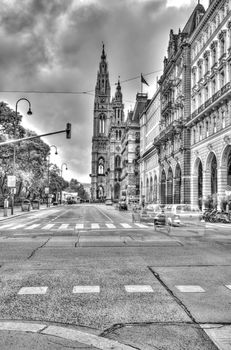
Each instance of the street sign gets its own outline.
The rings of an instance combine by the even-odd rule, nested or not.
[[[8,175],[7,178],[7,186],[10,187],[16,187],[16,176],[12,175]]]
[[[49,194],[49,187],[45,187],[45,194]]]

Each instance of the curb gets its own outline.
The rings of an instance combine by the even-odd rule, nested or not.
[[[3,221],[12,219],[16,217],[22,216],[30,213],[38,212],[42,210],[49,210],[47,209],[57,208],[57,206],[55,207],[55,206],[53,207],[48,207],[37,209],[33,209],[29,211],[21,211],[18,213],[13,215],[5,216],[7,217],[1,216],[0,218],[0,222]]]
[[[134,350],[134,347],[122,344],[118,342],[113,340],[107,339],[103,337],[88,333],[70,328],[60,327],[62,326],[50,325],[45,323],[41,324],[37,323],[19,322],[9,321],[0,321],[0,331],[11,331],[36,333],[41,335],[50,336],[54,336],[65,339],[71,341],[75,341],[89,346],[93,346],[101,350]]]

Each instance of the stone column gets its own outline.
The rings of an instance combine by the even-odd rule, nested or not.
[[[221,167],[217,169],[217,192],[218,210],[221,209],[222,209],[222,199],[224,199],[225,195],[225,191],[227,184],[227,167],[223,166],[221,166]]]

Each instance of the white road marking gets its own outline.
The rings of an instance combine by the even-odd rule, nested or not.
[[[134,348],[127,345],[122,344],[117,341],[112,340],[92,334],[88,333],[84,333],[84,332],[67,328],[56,326],[49,326],[39,334],[43,334],[55,336],[74,341],[79,341],[77,342],[83,343],[87,345],[96,347],[97,349],[104,350],[114,349],[117,350],[134,350]]]
[[[10,227],[10,230],[15,230],[20,228],[25,227],[26,224],[20,224],[13,227]]]
[[[115,228],[117,227],[113,224],[108,223],[105,225],[109,228]]]
[[[24,287],[20,289],[18,293],[20,295],[28,295],[33,294],[31,295],[38,294],[45,294],[47,291],[48,287]]]
[[[84,228],[84,224],[76,224],[75,228],[78,229],[83,229]]]
[[[41,225],[39,224],[33,224],[33,225],[26,227],[25,230],[31,230]]]
[[[74,294],[81,293],[99,293],[100,291],[100,287],[98,286],[74,286],[73,288],[73,292]]]
[[[201,287],[197,285],[177,285],[179,286],[175,286],[180,292],[187,293],[198,293],[205,292],[205,290]]]
[[[100,211],[100,213],[106,217],[109,221],[113,222],[113,220],[101,210],[102,209],[97,208],[98,211]]]
[[[63,224],[57,229],[61,230],[65,230],[68,229],[69,224]]]
[[[13,223],[9,224],[7,224],[0,227],[0,229],[8,228],[12,226],[13,225],[15,224]]]
[[[0,330],[2,331],[6,330],[11,331],[32,332],[38,332],[45,328],[46,326],[47,325],[39,324],[30,323],[16,322],[0,322]]]
[[[126,223],[121,223],[120,225],[125,228],[132,228],[132,226]]]
[[[231,329],[230,325],[225,325],[219,324],[213,325],[215,324],[202,324],[201,327],[206,332],[210,339],[214,342],[218,349],[223,350],[230,350],[231,348]]]
[[[135,225],[141,228],[149,228],[149,227],[143,224],[138,223],[134,223]]]
[[[227,288],[231,290],[231,285],[225,285]]]
[[[92,229],[99,229],[100,228],[99,224],[95,223],[92,223],[91,226]]]
[[[51,228],[56,224],[48,224],[43,227],[42,226],[42,230],[46,230]]]
[[[129,293],[146,293],[144,292],[152,293],[154,292],[151,286],[149,285],[125,285],[125,290]]]

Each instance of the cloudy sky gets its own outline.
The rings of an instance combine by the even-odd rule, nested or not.
[[[23,117],[23,125],[41,134],[65,129],[67,121],[72,123],[72,140],[67,140],[64,133],[43,139],[49,144],[57,145],[59,156],[52,155],[52,160],[60,167],[63,162],[67,163],[69,170],[62,169],[64,177],[68,180],[73,177],[82,182],[90,182],[89,175],[91,171],[91,141],[93,129],[93,111],[94,91],[102,47],[103,40],[109,65],[110,81],[113,95],[115,91],[115,83],[120,75],[125,107],[125,113],[134,106],[135,95],[140,89],[140,79],[134,79],[142,72],[150,85],[146,90],[150,98],[155,90],[157,77],[161,75],[163,57],[166,53],[170,28],[176,30],[183,27],[198,0],[19,0],[0,0],[1,9],[0,16],[0,92],[1,96],[0,101],[6,101],[14,110],[17,99],[24,97],[30,100],[32,106],[33,116],[27,116],[28,103],[21,101],[17,106]],[[201,0],[202,4],[207,8],[209,0]],[[122,82],[129,78],[129,82]]]

